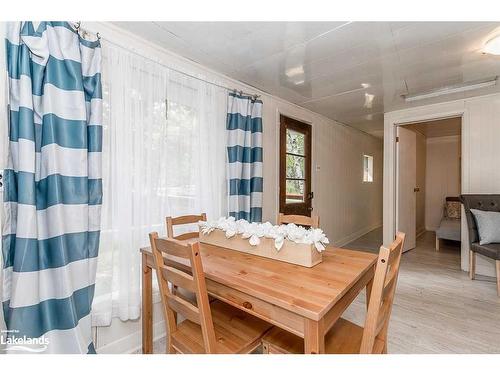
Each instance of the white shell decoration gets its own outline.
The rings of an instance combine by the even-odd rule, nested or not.
[[[243,239],[249,239],[249,243],[253,246],[259,245],[262,237],[273,239],[277,252],[281,249],[284,243],[285,239],[296,243],[313,245],[318,252],[322,252],[329,243],[328,239],[322,230],[317,228],[306,229],[305,227],[295,225],[293,223],[285,225],[273,225],[269,222],[261,223],[251,223],[242,219],[236,221],[234,217],[222,217],[215,221],[200,221],[199,225],[202,233],[206,235],[217,229],[224,231],[226,238],[231,238],[237,234],[241,235]]]

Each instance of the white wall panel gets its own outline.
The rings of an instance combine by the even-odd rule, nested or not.
[[[459,136],[453,136],[451,137],[440,137],[427,139],[427,164],[426,183],[425,216],[425,226],[427,230],[434,231],[438,228],[442,217],[445,200],[446,196],[456,196],[460,195],[460,140]]]
[[[494,194],[492,193],[500,194],[500,115],[500,95],[493,95],[489,96],[468,99],[465,102],[466,113],[468,117],[467,127],[465,130],[465,134],[462,139],[463,142],[468,141],[465,145],[463,159],[467,156],[468,162],[468,178],[463,189],[464,193],[477,194]],[[494,261],[488,258],[478,255],[476,269],[478,273],[495,276]],[[467,254],[462,253],[462,268],[468,268],[468,261]],[[462,225],[462,232],[464,232],[464,225]]]
[[[275,223],[279,207],[278,195],[279,177],[279,113],[312,124],[312,160],[312,190],[314,194],[313,207],[314,213],[320,216],[320,225],[334,244],[342,245],[374,228],[382,225],[382,169],[383,149],[381,140],[351,128],[338,124],[319,115],[271,97],[264,97],[263,121],[264,125],[264,197],[263,220]],[[362,183],[363,154],[374,155],[374,181],[370,183]]]

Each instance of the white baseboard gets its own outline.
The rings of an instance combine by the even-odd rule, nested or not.
[[[377,224],[367,227],[366,227],[351,234],[341,239],[334,242],[334,246],[341,247],[353,241],[378,228],[382,227],[382,223],[377,223]]]
[[[119,339],[107,345],[100,347],[96,350],[98,354],[131,354],[138,351],[143,352],[141,351],[142,345],[142,331],[136,331],[131,334],[124,336]],[[153,342],[161,339],[166,336],[166,333],[163,320],[157,322],[153,324],[153,332],[157,332],[153,337]]]
[[[426,228],[422,228],[421,230],[416,233],[416,238],[420,237],[421,236],[426,233],[427,229]]]

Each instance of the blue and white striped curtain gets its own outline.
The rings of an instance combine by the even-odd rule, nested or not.
[[[7,350],[28,350],[50,353],[95,353],[92,341],[90,313],[94,292],[100,225],[100,211],[102,198],[101,157],[102,134],[101,51],[99,41],[92,42],[82,39],[68,22],[19,22],[8,24],[6,44],[10,110],[8,166],[5,171],[4,206],[5,219],[2,238],[3,264],[3,278],[2,303],[10,342],[15,338],[38,338],[35,346],[13,344],[7,346]]]
[[[229,215],[239,219],[243,219],[253,222],[260,222],[262,218],[263,167],[262,128],[262,101],[246,96],[230,93],[228,100],[227,124],[228,140],[227,148],[228,158],[229,199],[228,204]]]

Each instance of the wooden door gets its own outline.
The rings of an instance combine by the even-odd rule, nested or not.
[[[406,238],[403,251],[407,251],[416,247],[416,153],[416,133],[399,125],[398,130],[397,155],[398,153],[397,164],[397,171],[398,175],[397,182],[397,230],[406,234]]]
[[[280,194],[279,198],[280,202],[280,212],[288,215],[292,214],[297,215],[311,216],[313,194],[311,190],[311,125],[280,115]]]

